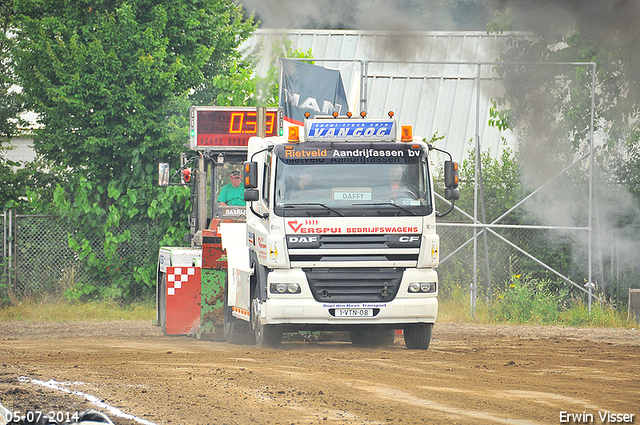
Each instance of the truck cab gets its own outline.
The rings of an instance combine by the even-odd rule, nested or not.
[[[330,118],[306,119],[303,136],[294,131],[286,137],[252,137],[249,141],[243,176],[247,203],[246,224],[221,226],[222,242],[229,254],[229,277],[225,306],[225,338],[231,342],[239,340],[242,333],[250,332],[259,346],[278,346],[285,331],[347,331],[353,344],[370,345],[392,342],[397,329],[402,329],[407,348],[428,349],[437,313],[439,237],[436,232],[436,212],[429,158],[430,146],[411,137],[411,130],[403,128],[403,138],[398,141],[395,119]],[[451,185],[449,195],[455,197],[458,191]]]

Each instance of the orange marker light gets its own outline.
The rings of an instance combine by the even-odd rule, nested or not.
[[[247,187],[250,185],[250,171],[251,167],[249,163],[246,163],[244,166],[244,177],[245,179],[244,186]]]
[[[336,111],[335,110],[332,114],[333,117],[336,118],[339,116],[338,112]]]
[[[401,135],[402,133],[401,140],[403,142],[412,142],[413,140],[412,130],[412,126],[402,126],[401,129]]]
[[[289,126],[289,131],[288,142],[291,143],[297,143],[300,141],[299,136],[299,127],[297,126],[291,126],[290,128]]]

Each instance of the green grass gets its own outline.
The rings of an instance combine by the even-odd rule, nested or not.
[[[591,313],[589,316],[588,305],[580,300],[576,300],[572,302],[571,307],[560,312],[559,322],[564,326],[579,327],[610,327],[615,328],[638,327],[636,320],[629,320],[628,314],[617,311],[611,307],[597,302],[592,304]]]
[[[438,317],[439,323],[465,322],[483,324],[508,324],[549,325],[573,327],[594,327],[631,328],[639,326],[634,320],[629,320],[626,312],[618,311],[609,305],[593,300],[590,315],[587,303],[578,297],[568,297],[566,293],[555,294],[548,291],[546,282],[531,280],[517,276],[506,290],[499,294],[488,304],[483,297],[477,300],[474,318],[471,313],[469,289],[458,286],[448,289],[446,294],[440,298]]]
[[[548,282],[541,282],[525,277],[515,276],[505,291],[497,294],[496,299],[489,304],[483,298],[477,300],[474,318],[472,317],[468,289],[457,285],[448,288],[440,297],[438,322],[443,323],[512,324],[547,325],[578,327],[597,327],[630,328],[638,326],[636,322],[627,318],[626,312],[617,311],[610,306],[597,302],[592,303],[591,315],[583,299],[574,297],[568,298],[566,293],[556,294],[547,291]],[[124,305],[111,301],[97,301],[87,302],[67,301],[63,299],[46,299],[44,300],[24,300],[0,308],[0,321],[34,321],[51,322],[76,321],[152,320],[156,318],[155,300]]]
[[[113,301],[71,302],[57,299],[53,300],[49,299],[36,301],[32,300],[21,301],[5,307],[0,307],[0,321],[34,321],[53,322],[76,321],[104,321],[127,320],[151,320],[156,318],[156,311],[155,302],[134,303],[130,305],[122,305]]]

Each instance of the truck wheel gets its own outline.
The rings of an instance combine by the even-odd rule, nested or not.
[[[406,326],[403,330],[405,342],[407,349],[418,349],[425,350],[429,347],[431,339],[433,324],[416,324],[412,325]]]
[[[265,325],[261,323],[259,319],[260,315],[260,302],[256,293],[252,299],[251,312],[251,322],[255,335],[256,346],[267,348],[276,348],[280,346],[282,338],[282,331],[275,325]]]
[[[223,328],[225,341],[230,344],[241,345],[251,345],[255,343],[252,339],[253,335],[249,325],[247,322],[235,318],[232,314],[232,308],[227,305],[227,289],[225,284],[225,292],[223,304]]]
[[[350,340],[354,346],[363,347],[379,347],[393,344],[395,337],[395,329],[382,330],[370,329],[363,330],[356,330],[350,331]]]

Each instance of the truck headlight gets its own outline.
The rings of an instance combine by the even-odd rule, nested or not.
[[[409,285],[408,291],[412,293],[432,293],[436,292],[436,282],[411,282]]]
[[[296,294],[301,293],[301,286],[297,283],[270,283],[270,292],[280,294]]]

